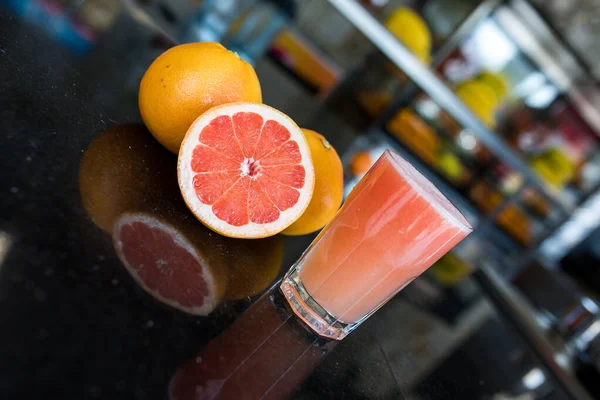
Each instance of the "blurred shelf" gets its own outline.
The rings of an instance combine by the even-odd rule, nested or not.
[[[366,10],[359,3],[345,0],[329,0],[330,3],[360,31],[385,55],[434,101],[462,126],[471,130],[474,136],[493,153],[510,167],[520,173],[528,184],[536,188],[548,201],[565,214],[571,213],[572,207],[556,189],[552,188],[532,171],[524,160],[507,145],[494,133],[486,128],[483,124],[430,69],[426,67],[375,18]]]
[[[500,203],[487,211],[482,209],[474,200],[471,192],[477,183],[481,184],[485,181],[478,180],[467,185],[459,187],[450,182],[442,173],[422,159],[400,140],[385,130],[375,130],[371,136],[375,137],[377,141],[384,143],[386,147],[391,148],[414,165],[418,170],[438,187],[465,215],[471,221],[473,226],[479,228],[477,223],[484,219],[490,223],[485,224],[501,232],[506,237],[496,243],[511,243],[503,247],[515,249],[516,255],[532,244],[540,242],[541,238],[545,237],[544,232],[550,228],[546,223],[546,219],[536,214],[523,205],[521,201],[515,200],[522,194],[521,189],[509,196],[499,195],[504,197]],[[517,207],[517,213],[522,216],[529,228],[529,233],[519,239],[510,232],[510,224],[506,226],[506,220],[502,223],[502,214],[509,207]]]

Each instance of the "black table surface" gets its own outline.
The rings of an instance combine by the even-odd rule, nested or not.
[[[50,34],[51,30],[3,8],[0,1],[0,91],[2,132],[0,136],[0,322],[0,399],[52,398],[161,399],[169,397],[169,384],[174,374],[214,339],[228,330],[259,299],[258,295],[235,301],[224,301],[208,316],[200,317],[184,313],[157,301],[138,286],[116,256],[111,237],[92,223],[82,204],[78,182],[81,159],[92,140],[109,129],[141,121],[137,105],[137,87],[145,68],[167,46],[165,40],[123,12],[114,24],[87,51],[76,51]],[[377,336],[388,319],[400,320],[389,307],[378,313],[338,345],[287,392],[294,398],[400,399],[404,390],[402,380],[393,370]],[[296,261],[314,237],[283,237],[284,255],[277,279]],[[423,390],[429,398],[447,398],[442,384]],[[249,380],[248,386],[265,378],[259,369]]]
[[[125,15],[87,52],[76,52],[53,38],[47,29],[23,20],[11,12],[0,8],[0,85],[2,122],[0,172],[1,209],[0,232],[0,317],[3,328],[0,333],[0,398],[58,398],[161,399],[167,397],[169,381],[175,372],[216,336],[227,329],[258,297],[224,302],[206,318],[189,315],[157,302],[135,283],[115,254],[110,236],[94,225],[82,205],[78,184],[79,167],[84,152],[93,139],[111,127],[141,122],[137,106],[137,86],[145,68],[162,49],[162,43],[154,47],[155,35]],[[360,350],[369,347],[369,334],[365,331],[346,341],[329,361],[319,367],[329,372],[318,373],[292,392],[297,396],[332,398],[398,398],[400,391],[382,355]],[[292,265],[313,238],[307,237],[283,238],[285,251],[279,277]],[[347,378],[359,366],[372,369],[373,378],[359,384]],[[359,360],[358,353],[370,355]]]

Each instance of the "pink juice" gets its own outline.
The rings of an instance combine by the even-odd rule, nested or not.
[[[356,323],[378,308],[434,263],[471,232],[472,228],[464,217],[434,186],[408,163],[395,153],[386,151],[350,194],[342,208],[334,218],[324,229],[298,264],[300,278],[306,290],[315,301],[337,319],[345,323]]]

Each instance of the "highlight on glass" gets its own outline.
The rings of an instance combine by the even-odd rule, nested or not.
[[[402,289],[437,261],[470,233],[473,229],[467,220],[437,188],[417,171],[413,166],[396,154],[387,150],[378,160],[352,191],[343,206],[284,277],[280,287],[293,312],[318,334],[325,337],[341,340]]]

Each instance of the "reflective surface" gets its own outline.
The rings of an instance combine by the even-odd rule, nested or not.
[[[534,368],[541,368],[512,330],[506,326],[469,279],[454,287],[444,287],[429,276],[419,278],[335,348],[315,346],[268,296],[259,297],[303,252],[313,237],[275,238],[264,241],[232,242],[209,232],[189,217],[168,177],[175,158],[154,145],[139,122],[136,90],[145,68],[170,42],[163,34],[148,29],[122,7],[102,24],[94,24],[87,12],[60,6],[71,2],[45,1],[44,19],[74,17],[73,33],[86,39],[87,46],[75,46],[34,17],[41,9],[13,7],[34,2],[1,1],[0,6],[1,113],[0,158],[0,322],[0,398],[163,399],[180,386],[170,384],[176,371],[192,371],[191,385],[205,387],[203,379],[217,376],[222,370],[209,368],[212,375],[200,376],[189,363],[226,355],[218,341],[233,342],[225,347],[250,355],[255,367],[237,368],[239,359],[226,365],[239,372],[234,381],[240,398],[257,398],[255,389],[299,399],[329,398],[400,399],[489,398],[499,393],[522,393],[522,378]],[[292,84],[266,59],[256,65],[267,103],[280,108],[303,125],[313,104]],[[162,240],[143,240],[148,247],[127,256],[127,237],[114,238],[109,221],[140,212]],[[194,265],[214,275],[212,290],[193,291],[203,284],[186,287],[190,279],[171,268],[179,249],[190,246],[197,250],[200,260]],[[88,172],[84,160],[98,140],[116,131],[124,135],[99,155]],[[153,283],[154,274],[143,279],[136,253],[149,257],[162,283],[169,282],[178,289]],[[165,231],[180,239],[163,260],[161,246],[171,246]],[[259,309],[259,323],[248,329],[244,325]],[[536,389],[552,383],[543,374],[538,376]],[[254,341],[261,331],[268,339],[259,348]],[[194,306],[204,307],[207,316],[195,316]],[[332,142],[340,139],[344,132],[331,130]],[[218,284],[219,278],[227,281],[227,291]],[[143,138],[141,142],[124,140],[129,136]],[[565,398],[555,390],[550,396]],[[134,171],[153,171],[148,176]],[[283,336],[270,334],[278,329]],[[140,150],[144,156],[130,154]]]

